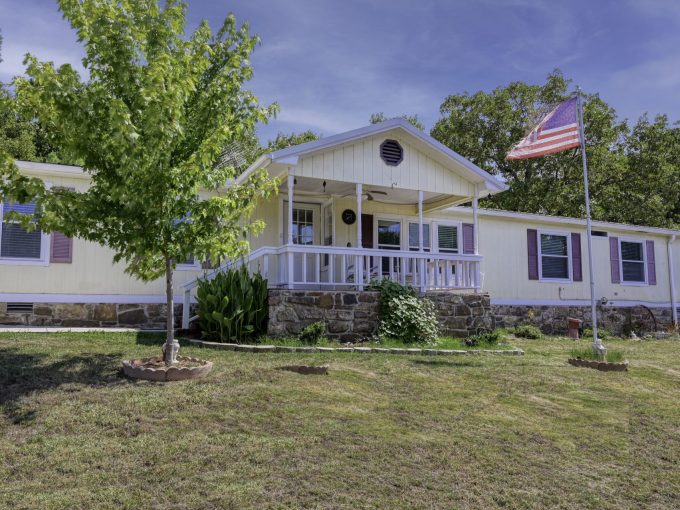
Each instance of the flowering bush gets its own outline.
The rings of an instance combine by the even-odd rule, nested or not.
[[[438,333],[438,322],[434,305],[430,300],[406,295],[401,295],[392,298],[387,304],[386,310],[381,319],[379,334],[380,338],[392,338],[408,343],[435,343]]]

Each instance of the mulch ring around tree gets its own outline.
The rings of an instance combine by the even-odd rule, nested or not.
[[[183,356],[178,356],[176,365],[167,366],[161,356],[143,358],[123,361],[123,371],[125,375],[131,378],[155,381],[175,381],[195,379],[206,376],[211,370],[213,366],[212,362],[191,357]]]

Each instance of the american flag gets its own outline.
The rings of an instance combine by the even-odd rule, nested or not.
[[[513,147],[506,157],[506,160],[526,159],[545,155],[580,146],[579,126],[577,116],[577,98],[571,98],[561,103],[543,118],[539,124],[523,139]]]

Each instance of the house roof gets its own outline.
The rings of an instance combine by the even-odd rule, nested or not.
[[[286,148],[265,155],[253,163],[235,182],[241,182],[251,173],[255,170],[271,163],[279,163],[295,165],[300,157],[310,153],[330,148],[381,133],[399,129],[420,141],[466,172],[469,179],[475,182],[484,183],[486,188],[493,193],[507,190],[508,186],[484,170],[422,131],[403,118],[394,118],[382,122]]]

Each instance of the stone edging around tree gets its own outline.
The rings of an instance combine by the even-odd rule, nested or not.
[[[407,348],[349,347],[340,347],[336,348],[328,347],[302,346],[249,345],[213,342],[194,339],[188,340],[194,346],[224,350],[243,352],[268,353],[333,353],[340,352],[397,354],[408,355],[478,355],[482,354],[505,355],[524,355],[524,350],[517,348],[502,350],[462,350]]]

